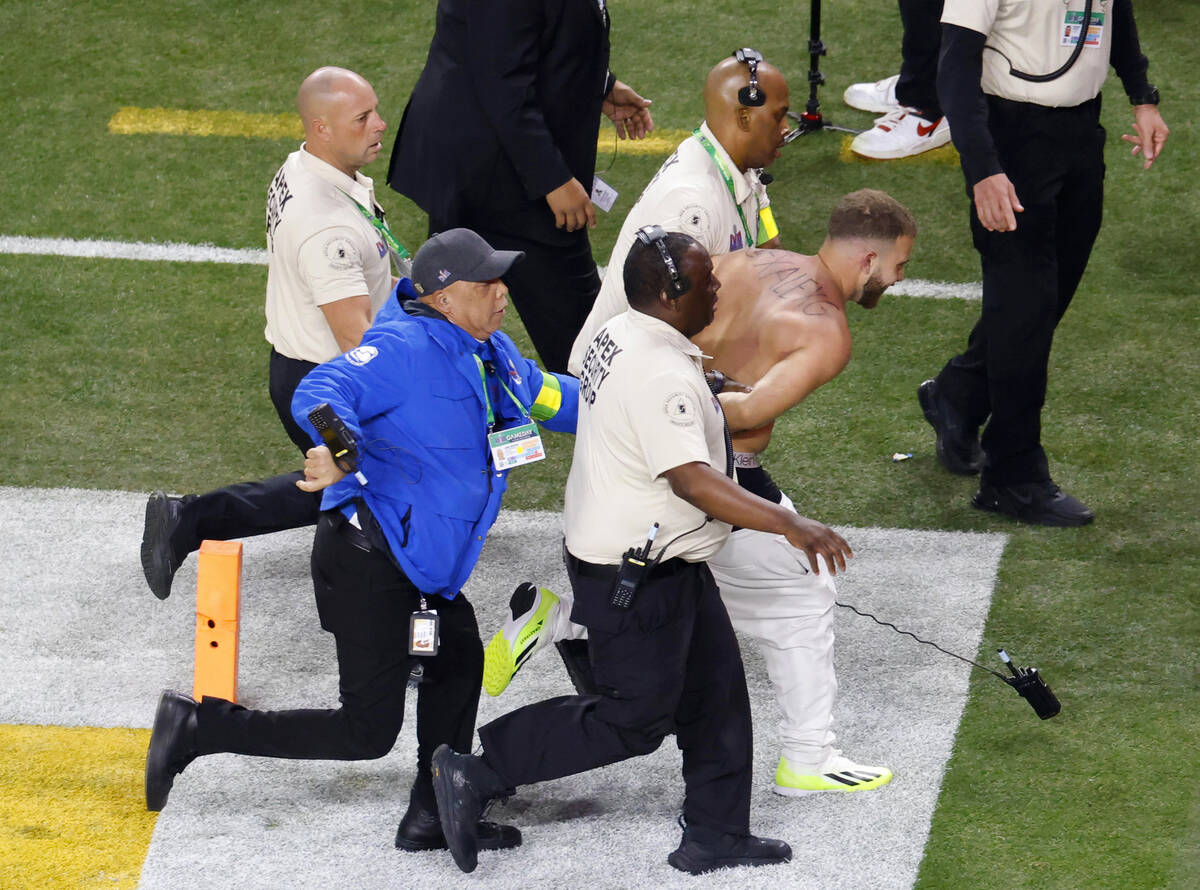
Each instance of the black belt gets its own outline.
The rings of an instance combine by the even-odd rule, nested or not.
[[[614,580],[620,565],[595,564],[578,559],[567,551],[566,560],[570,571],[581,577],[603,580]],[[681,573],[696,564],[677,558],[672,558],[658,564],[647,574],[646,579],[664,577]]]

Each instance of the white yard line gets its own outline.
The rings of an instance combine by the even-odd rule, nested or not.
[[[525,846],[505,854],[482,854],[475,883],[499,890],[560,886],[811,890],[911,890],[918,872],[944,772],[967,696],[969,667],[841,609],[837,615],[837,743],[859,762],[887,764],[897,775],[888,787],[860,794],[781,798],[768,791],[778,756],[777,706],[757,644],[741,641],[756,726],[752,825],[758,834],[789,840],[798,854],[792,865],[711,875],[700,881],[673,871],[664,860],[680,839],[675,819],[682,801],[679,751],[670,739],[653,755],[526,789],[491,816],[522,828]],[[195,621],[195,556],[183,564],[167,602],[156,601],[145,585],[137,555],[146,495],[134,492],[0,488],[0,534],[7,565],[0,586],[0,723],[149,727],[162,688],[190,691]],[[447,854],[400,854],[391,844],[413,777],[415,743],[412,706],[400,740],[388,758],[356,764],[226,756],[203,757],[176,780],[169,805],[158,820],[139,883],[144,890],[163,888],[466,886]],[[853,567],[838,576],[838,596],[956,652],[978,650],[1005,535],[842,527],[857,552]],[[248,707],[329,707],[337,703],[333,640],[318,627],[308,566],[313,531],[301,530],[245,540],[238,697]],[[516,581],[532,579],[558,590],[565,587],[558,514],[504,511],[467,586],[485,640],[497,629]],[[571,691],[556,651],[549,648],[530,661],[504,696],[480,701],[480,725],[524,703]],[[996,682],[988,695],[1013,697],[1011,692]],[[26,522],[29,504],[37,504],[39,523]]]
[[[62,238],[36,238],[17,236],[0,236],[0,253],[137,260],[167,262],[206,262],[267,265],[267,251],[263,249],[234,249],[202,244],[127,242],[100,240],[81,240]]]
[[[62,238],[35,238],[19,236],[0,236],[0,254],[52,255],[57,256],[122,259],[167,262],[204,262],[267,265],[267,251],[262,249],[241,249],[179,243],[123,242],[100,240],[81,240]],[[892,286],[888,291],[890,295],[948,299],[981,300],[981,284],[975,282],[957,283],[910,279]],[[602,276],[605,267],[599,267]]]

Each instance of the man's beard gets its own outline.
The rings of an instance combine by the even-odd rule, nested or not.
[[[863,288],[862,293],[858,301],[861,306],[866,309],[871,309],[877,306],[883,294],[887,288],[878,276],[872,276],[866,283]]]

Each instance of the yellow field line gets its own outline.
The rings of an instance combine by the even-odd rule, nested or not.
[[[304,131],[295,113],[275,114],[154,108],[123,107],[118,110],[108,122],[109,131],[116,134],[129,135],[159,134],[197,136],[223,136],[262,139],[301,139]]]
[[[157,135],[216,136],[279,140],[298,140],[304,137],[299,119],[294,113],[272,114],[228,111],[122,107],[108,121],[108,131],[122,135]],[[684,130],[656,130],[644,140],[617,140],[612,130],[606,128],[598,137],[598,149],[601,154],[612,151],[614,142],[618,141],[619,154],[668,155],[691,132]]]
[[[915,155],[904,158],[887,160],[879,160],[861,157],[852,152],[850,146],[854,136],[847,135],[843,137],[839,153],[839,160],[843,163],[882,164],[931,164],[956,167],[960,164],[959,156],[954,146],[950,144]]]
[[[156,814],[145,810],[143,775],[149,730],[140,729],[7,725],[0,726],[0,786],[4,799],[0,809],[0,886],[71,890],[84,887],[136,888],[155,826]]]

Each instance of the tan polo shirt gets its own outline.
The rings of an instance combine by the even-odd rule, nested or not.
[[[628,309],[623,278],[624,265],[638,230],[647,225],[660,225],[667,231],[687,234],[696,239],[714,257],[757,243],[760,225],[759,211],[770,204],[766,188],[759,179],[759,171],[751,169],[742,174],[705,122],[699,127],[731,176],[735,193],[731,195],[718,167],[699,141],[690,135],[664,163],[628,214],[617,237],[598,297],[573,346],[568,363],[568,371],[577,374],[585,352],[596,332],[606,321]]]
[[[371,179],[358,173],[354,179],[307,152],[303,145],[289,156],[269,186],[266,213],[267,244],[269,257],[266,302],[266,338],[280,354],[296,359],[319,363],[333,359],[341,352],[320,306],[364,293],[370,297],[372,318],[386,300],[392,287],[392,270],[386,244],[374,226],[363,215],[353,201],[372,211],[376,207]]]
[[[564,519],[567,549],[578,558],[595,564],[618,564],[627,548],[643,546],[652,522],[661,524],[651,556],[679,534],[689,532],[668,548],[664,559],[679,557],[692,562],[704,561],[719,549],[731,532],[728,523],[705,520],[705,514],[675,495],[662,473],[689,462],[704,462],[724,473],[726,459],[723,417],[719,403],[704,382],[700,350],[672,326],[631,308],[606,323],[589,346],[581,368],[578,424],[573,460],[566,487]]]
[[[1084,0],[945,0],[941,21],[986,35],[981,84],[984,92],[1001,98],[1051,107],[1073,107],[1094,98],[1100,91],[1107,76],[1114,23],[1111,0],[1093,0],[1092,26],[1084,50],[1071,69],[1061,77],[1045,83],[1033,83],[1011,76],[1009,66],[1028,74],[1049,74],[1061,67],[1071,55],[1080,30]]]

